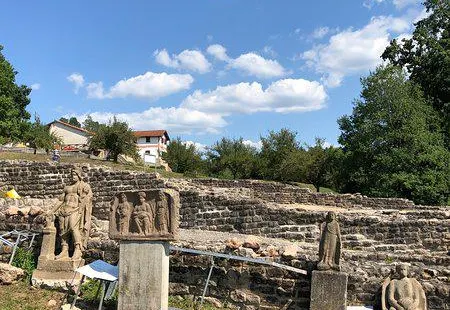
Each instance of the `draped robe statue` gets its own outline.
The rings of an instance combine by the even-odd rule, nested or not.
[[[341,243],[341,237],[339,224],[336,219],[336,215],[333,211],[329,211],[326,217],[326,222],[322,223],[321,233],[321,237],[319,247],[319,262],[317,266],[318,270],[329,270],[331,269],[339,271],[340,269]]]

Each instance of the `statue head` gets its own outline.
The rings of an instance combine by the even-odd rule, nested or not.
[[[164,200],[165,198],[165,193],[163,191],[159,191],[157,197],[159,200]]]
[[[330,211],[327,213],[326,220],[328,222],[333,222],[331,221],[336,220],[336,213],[332,211]]]
[[[127,201],[127,197],[125,193],[123,193],[123,192],[119,194],[119,197],[122,202],[123,202]]]
[[[396,272],[400,279],[404,278],[408,276],[408,265],[404,264],[397,264],[396,267]]]
[[[82,179],[82,170],[80,168],[76,167],[71,170],[72,181],[73,180],[75,182],[81,181]]]
[[[144,192],[138,192],[138,198],[141,203],[144,203],[146,199],[146,193]]]

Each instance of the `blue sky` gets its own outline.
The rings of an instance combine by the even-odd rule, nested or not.
[[[425,17],[425,11],[418,0],[284,1],[221,1],[27,1],[5,1],[0,17],[0,42],[4,47],[3,53],[19,73],[16,81],[34,86],[28,111],[38,113],[43,121],[49,122],[62,116],[76,116],[82,121],[89,113],[94,119],[105,122],[114,115],[126,121],[136,130],[167,129],[171,137],[181,136],[183,140],[209,145],[224,136],[234,138],[241,137],[256,145],[261,135],[286,127],[298,132],[299,140],[312,144],[315,137],[324,137],[329,144],[337,144],[339,129],[336,121],[341,115],[351,113],[353,99],[358,97],[360,89],[359,78],[382,62],[379,57],[391,38],[410,36],[415,20]]]

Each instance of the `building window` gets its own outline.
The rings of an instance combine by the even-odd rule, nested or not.
[[[146,143],[150,143],[151,139],[151,137],[145,137],[146,139]]]

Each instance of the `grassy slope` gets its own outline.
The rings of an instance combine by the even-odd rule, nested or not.
[[[111,169],[116,170],[126,170],[146,172],[158,172],[162,177],[169,178],[184,178],[185,176],[180,173],[171,172],[167,172],[163,169],[157,169],[150,167],[142,165],[134,164],[125,164],[115,163],[111,161],[97,160],[87,158],[65,157],[61,157],[61,163],[80,164],[88,164],[93,166],[97,165],[106,166]],[[23,153],[5,152],[0,152],[0,160],[24,160],[41,162],[50,161],[50,155],[40,154]],[[316,191],[314,186],[312,184],[296,183],[295,184],[300,187],[305,187],[310,189],[314,192]],[[326,193],[330,192],[333,193],[334,191],[329,188],[321,187],[320,192]]]

